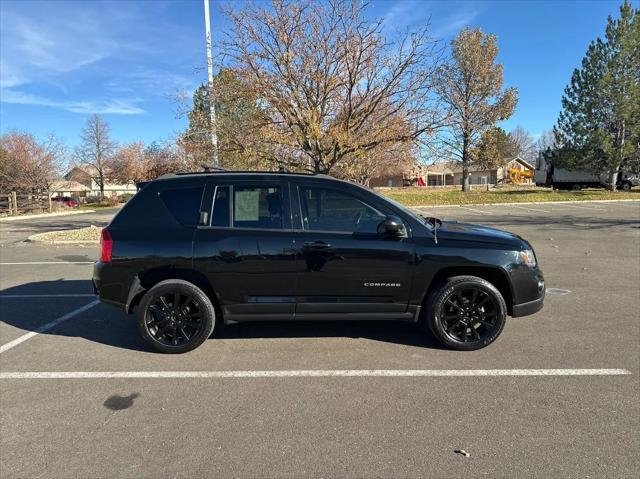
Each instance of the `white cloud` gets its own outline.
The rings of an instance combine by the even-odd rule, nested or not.
[[[5,88],[18,86],[40,81],[46,77],[74,71],[80,68],[97,62],[111,55],[114,50],[119,47],[118,43],[103,34],[97,21],[84,18],[62,15],[41,18],[29,17],[4,9],[2,17],[2,70],[0,74],[0,85]]]
[[[1,99],[3,103],[41,106],[57,108],[76,113],[91,114],[107,114],[130,115],[143,114],[147,112],[143,109],[135,105],[141,101],[140,99],[113,99],[101,101],[85,101],[63,100],[56,100],[9,89],[2,90]]]
[[[446,38],[457,34],[461,30],[469,26],[478,15],[478,11],[474,9],[465,9],[455,13],[446,17],[443,21],[435,23],[434,28],[431,33],[434,37],[441,38]]]

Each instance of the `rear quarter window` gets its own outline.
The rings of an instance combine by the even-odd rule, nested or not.
[[[197,225],[199,217],[200,208],[203,192],[203,187],[192,187],[190,188],[182,188],[168,189],[160,192],[159,196],[167,209],[174,219],[184,226],[188,226],[192,227]]]

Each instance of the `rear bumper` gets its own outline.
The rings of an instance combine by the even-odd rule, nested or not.
[[[543,296],[533,301],[528,302],[516,305],[513,306],[513,312],[512,317],[521,317],[531,315],[537,312],[543,308],[544,302],[544,294]]]

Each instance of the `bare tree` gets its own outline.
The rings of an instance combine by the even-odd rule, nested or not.
[[[555,140],[555,136],[553,130],[547,130],[542,132],[542,133],[535,143],[536,156],[542,152],[555,148],[556,145]]]
[[[110,169],[109,164],[116,149],[116,144],[110,138],[110,128],[107,122],[102,119],[99,115],[95,114],[88,118],[84,128],[81,133],[81,143],[76,149],[76,157],[80,164],[85,165],[94,171],[90,172],[91,176],[96,178],[100,191],[100,196],[104,198],[104,186]]]
[[[535,162],[536,154],[536,147],[534,139],[531,136],[523,127],[518,126],[508,134],[509,140],[513,147],[516,156],[518,156],[532,165]]]
[[[331,0],[327,2],[279,0],[272,0],[271,5],[253,4],[225,10],[231,26],[222,45],[227,65],[235,70],[243,85],[258,102],[264,114],[256,116],[264,124],[252,125],[261,137],[261,145],[251,145],[258,154],[276,163],[283,163],[290,167],[317,172],[328,172],[346,158],[364,157],[377,148],[387,148],[395,144],[428,139],[444,122],[433,93],[434,75],[438,65],[439,54],[436,43],[429,38],[427,27],[417,32],[401,36],[397,42],[388,41],[383,34],[381,21],[369,21],[365,16],[366,2],[355,0]],[[400,115],[406,120],[402,130],[392,127]]]
[[[495,125],[497,121],[506,119],[513,113],[517,100],[517,91],[514,87],[502,91],[503,79],[503,66],[495,63],[498,51],[495,34],[486,35],[479,29],[464,29],[452,42],[451,60],[439,70],[438,92],[450,111],[448,130],[440,139],[451,158],[462,163],[463,175],[463,191],[469,191],[469,167],[472,161],[471,151],[477,144],[484,132]]]

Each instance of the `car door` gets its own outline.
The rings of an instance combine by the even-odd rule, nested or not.
[[[287,183],[276,178],[261,177],[253,180],[228,180],[212,181],[207,187],[208,206],[200,213],[205,224],[198,226],[194,243],[194,267],[205,274],[216,294],[226,321],[235,321],[270,319],[292,319],[295,307],[294,282],[296,276],[288,190]]]
[[[392,236],[379,232],[379,226],[391,212],[382,204],[373,204],[370,198],[358,193],[357,188],[340,187],[338,182],[306,182],[301,180],[291,187],[294,215],[296,258],[298,269],[296,293],[296,319],[312,319],[331,316],[338,318],[367,319],[409,319],[412,315],[406,311],[411,287],[414,247],[408,235]]]

